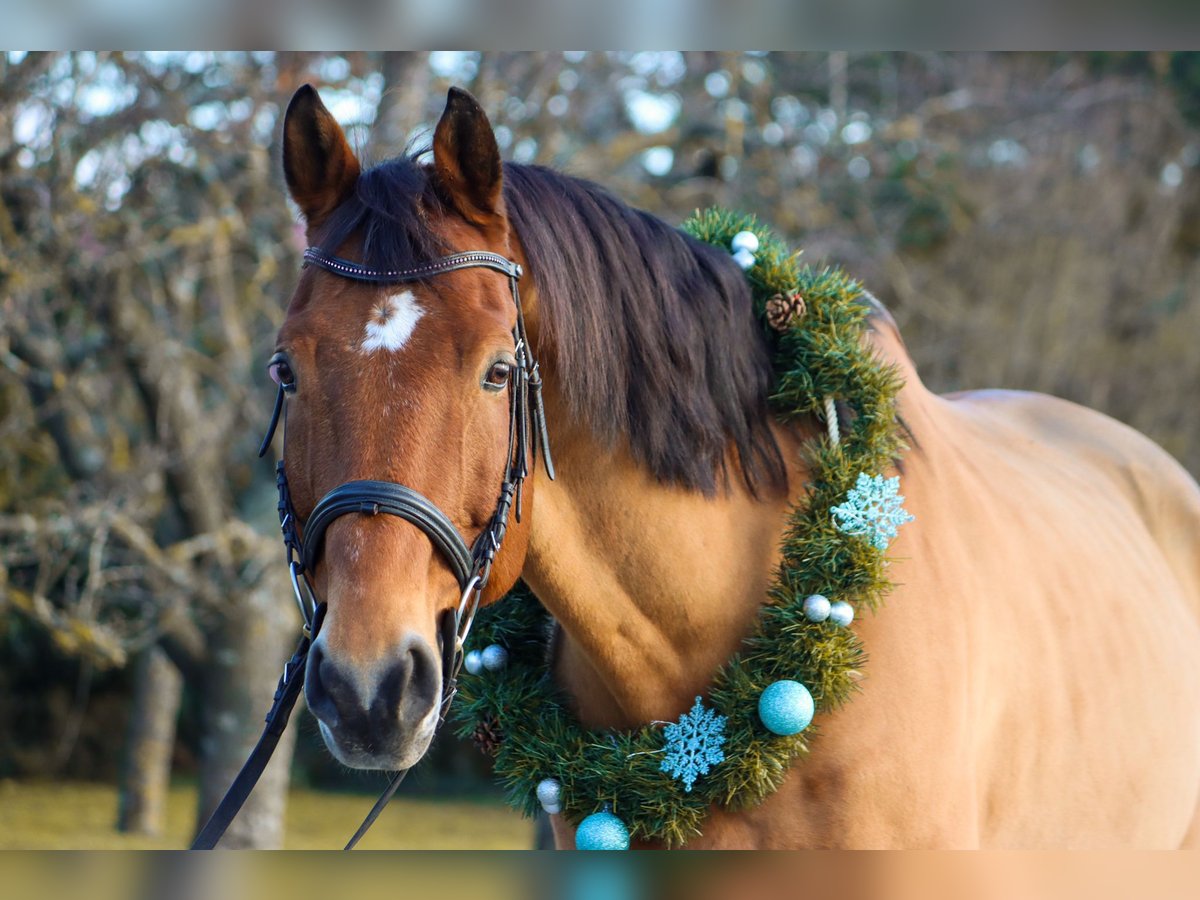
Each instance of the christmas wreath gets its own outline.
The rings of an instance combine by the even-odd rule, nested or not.
[[[897,479],[882,476],[902,451],[894,401],[902,382],[895,368],[880,363],[862,337],[869,308],[861,287],[837,269],[800,267],[795,255],[753,217],[715,209],[697,213],[682,226],[692,236],[731,251],[749,279],[756,313],[770,341],[775,378],[770,408],[782,422],[812,417],[825,421],[829,434],[805,447],[810,482],[789,515],[780,564],[753,631],[736,654],[716,674],[709,689],[677,723],[652,723],[631,731],[593,731],[582,727],[550,674],[548,646],[553,620],[530,592],[520,586],[505,599],[480,612],[470,636],[466,667],[455,712],[461,737],[473,736],[491,751],[510,804],[531,816],[541,808],[564,815],[577,829],[577,847],[623,849],[634,838],[678,846],[701,834],[711,806],[734,810],[755,806],[781,785],[791,764],[806,753],[812,718],[845,702],[855,690],[866,656],[850,626],[856,612],[874,611],[888,590],[885,551],[898,526],[911,518],[903,509]]]

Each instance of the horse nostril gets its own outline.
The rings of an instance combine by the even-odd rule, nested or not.
[[[440,661],[424,639],[414,635],[402,642],[397,652],[396,660],[381,678],[371,713],[409,725],[417,725],[440,700]]]
[[[345,688],[345,679],[336,671],[336,667],[325,657],[323,649],[317,642],[310,650],[305,676],[305,698],[310,711],[320,720],[330,727],[335,726],[339,719],[338,713],[339,701],[336,695],[339,687]]]

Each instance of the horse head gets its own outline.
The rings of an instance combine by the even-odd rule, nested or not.
[[[288,388],[284,456],[293,509],[300,524],[309,523],[322,498],[340,485],[365,480],[403,485],[429,500],[470,547],[494,522],[514,461],[513,433],[523,351],[515,284],[502,272],[478,263],[421,277],[421,270],[445,256],[481,250],[501,261],[523,261],[504,210],[500,153],[485,113],[469,94],[453,89],[434,132],[431,164],[405,159],[364,172],[338,124],[310,86],[296,92],[285,115],[283,157],[287,185],[305,220],[311,255],[292,297],[270,366],[271,377]],[[437,727],[446,671],[444,617],[460,605],[463,579],[422,529],[395,515],[374,515],[367,504],[328,520],[311,552],[309,579],[327,608],[307,664],[305,695],[331,753],[351,767],[397,769],[409,767],[425,753]],[[520,572],[528,542],[528,515],[511,520],[481,601],[486,603],[508,591]],[[403,281],[348,278],[338,267],[346,260],[380,271],[410,273]]]

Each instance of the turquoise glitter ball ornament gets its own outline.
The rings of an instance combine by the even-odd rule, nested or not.
[[[829,620],[835,624],[844,627],[849,626],[852,622],[854,618],[854,611],[852,606],[848,603],[844,601],[839,601],[832,604],[830,608]]]
[[[628,850],[630,842],[628,830],[620,818],[608,811],[603,811],[588,816],[579,825],[576,832],[576,850]]]
[[[804,601],[803,606],[803,611],[807,619],[812,622],[817,623],[824,621],[830,617],[831,607],[831,603],[825,596],[818,594],[809,595]]]
[[[765,727],[774,734],[785,736],[794,735],[805,729],[811,723],[815,710],[814,700],[806,687],[801,683],[790,680],[780,680],[767,687],[760,696],[758,707],[759,716]]]

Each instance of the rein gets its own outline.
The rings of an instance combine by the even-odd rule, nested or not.
[[[523,484],[540,443],[548,478],[554,479],[539,369],[528,342],[517,283],[524,273],[520,265],[500,255],[484,251],[462,252],[404,270],[376,270],[311,247],[304,251],[304,262],[350,280],[378,284],[407,283],[467,268],[488,268],[506,275],[517,316],[513,334],[516,365],[509,384],[510,416],[506,470],[500,485],[496,507],[488,525],[470,547],[453,523],[434,503],[412,488],[388,481],[356,480],[337,486],[320,499],[304,523],[294,512],[283,458],[276,463],[277,506],[291,584],[304,621],[303,636],[280,678],[262,735],[213,814],[195,839],[190,849],[213,849],[252,791],[278,743],[303,685],[308,654],[321,626],[327,606],[318,599],[309,577],[315,568],[327,527],[343,515],[392,515],[408,521],[422,531],[447,562],[461,589],[459,605],[442,613],[438,628],[442,659],[442,690],[437,727],[441,726],[454,699],[466,640],[507,528],[510,511],[521,521]],[[287,396],[295,391],[295,384],[279,384],[271,419],[257,455],[264,457],[282,420],[286,437]],[[406,775],[407,769],[397,772],[345,849],[353,848],[382,811]],[[536,442],[530,442],[530,426],[537,430]]]

